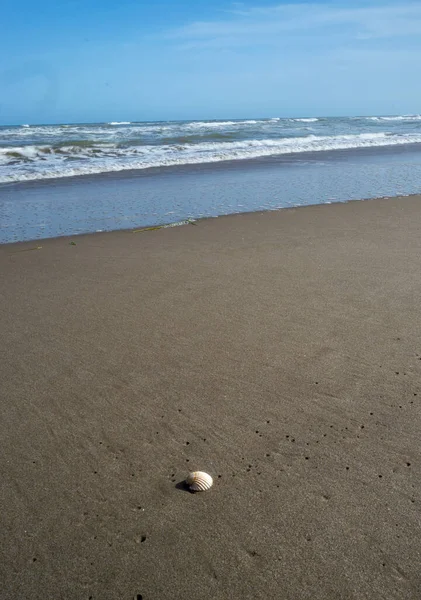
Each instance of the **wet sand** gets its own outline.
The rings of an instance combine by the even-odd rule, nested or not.
[[[276,600],[411,599],[421,598],[421,438],[421,197],[415,196],[221,217],[182,227],[135,234],[125,231],[0,246],[2,359],[0,527],[0,598],[92,600],[272,599]],[[190,494],[178,485],[191,469],[205,469],[215,477],[215,485],[208,493]]]

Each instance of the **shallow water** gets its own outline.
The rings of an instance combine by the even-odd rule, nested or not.
[[[0,243],[129,228],[172,222],[189,218],[213,217],[227,214],[386,196],[405,195],[421,192],[421,152],[416,144],[402,147],[298,154],[291,156],[228,162],[214,164],[132,171],[116,174],[66,178],[25,183],[0,185]]]

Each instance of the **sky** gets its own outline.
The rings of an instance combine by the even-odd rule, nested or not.
[[[215,0],[3,0],[0,6],[0,124],[17,124],[231,118],[408,114],[421,113],[421,0],[403,0],[294,1],[248,0],[237,2]]]

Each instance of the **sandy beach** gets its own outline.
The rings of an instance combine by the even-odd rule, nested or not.
[[[197,225],[140,233],[121,231],[0,246],[2,359],[1,364],[0,597],[4,600],[134,600],[225,600],[415,600],[421,597],[421,438],[421,196],[411,196],[237,215],[199,221]],[[191,495],[178,484],[195,468],[210,472],[216,482],[209,492]]]

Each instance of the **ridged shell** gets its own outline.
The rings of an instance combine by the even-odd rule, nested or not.
[[[196,492],[209,490],[213,484],[213,480],[211,476],[204,472],[199,471],[195,471],[190,473],[186,480],[186,484],[189,486],[190,490]]]

